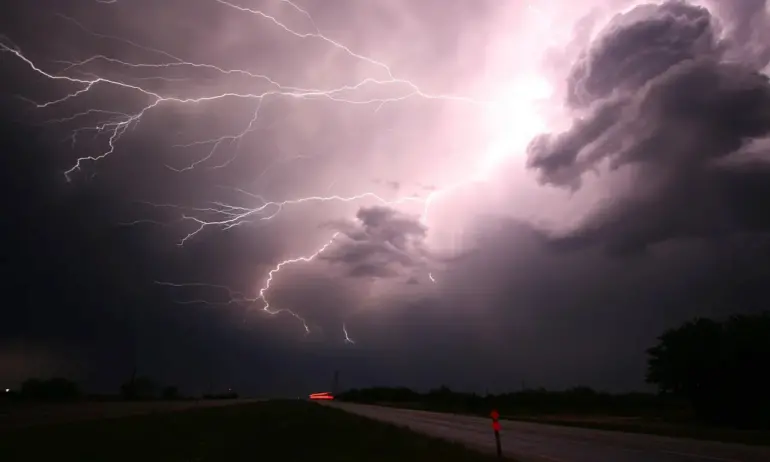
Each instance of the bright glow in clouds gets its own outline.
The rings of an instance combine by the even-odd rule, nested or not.
[[[553,96],[553,87],[541,76],[525,76],[512,83],[510,87],[500,90],[498,103],[490,107],[487,114],[487,122],[489,129],[489,145],[486,149],[474,178],[476,180],[488,180],[495,169],[499,167],[502,161],[513,155],[523,155],[527,144],[536,135],[543,132],[548,128],[544,117],[538,109],[537,104]]]
[[[469,78],[467,94],[444,94],[421,88],[406,76],[396,75],[387,64],[354,50],[351,44],[345,44],[319,32],[296,29],[271,10],[263,11],[252,5],[231,3],[217,0],[218,4],[236,14],[249,16],[261,27],[276,29],[277,34],[342,53],[371,72],[356,83],[333,87],[306,85],[301,88],[275,81],[270,76],[198,62],[188,62],[157,48],[139,48],[171,59],[162,64],[131,61],[100,55],[69,63],[64,70],[48,69],[46,61],[37,62],[9,41],[0,41],[0,49],[7,58],[17,59],[28,66],[30,72],[70,87],[64,95],[36,104],[41,110],[75,102],[96,89],[111,89],[129,93],[149,103],[138,110],[87,108],[59,120],[64,123],[96,116],[99,122],[79,127],[73,133],[73,141],[82,133],[90,131],[106,137],[104,151],[82,156],[67,174],[75,173],[85,164],[103,159],[119,149],[121,140],[130,129],[141,129],[139,121],[164,107],[215,104],[218,100],[258,101],[250,120],[241,121],[240,127],[225,134],[203,135],[203,140],[182,145],[189,148],[204,145],[211,146],[209,155],[179,171],[191,170],[210,159],[223,143],[239,144],[254,131],[265,101],[279,99],[303,102],[324,101],[339,107],[369,105],[376,111],[415,100],[462,108],[468,118],[483,118],[482,122],[467,120],[469,130],[482,129],[483,135],[451,132],[450,137],[484,140],[468,150],[462,157],[436,166],[449,181],[422,198],[408,194],[391,200],[367,189],[350,195],[327,194],[325,190],[306,197],[301,196],[279,200],[248,194],[260,204],[251,207],[219,202],[196,208],[165,204],[155,205],[181,211],[184,221],[192,225],[192,231],[183,237],[182,243],[208,228],[224,230],[252,223],[269,221],[288,208],[331,202],[366,204],[367,200],[409,210],[409,204],[421,203],[423,221],[430,227],[428,244],[438,243],[436,233],[456,225],[441,212],[444,196],[454,195],[446,204],[453,216],[461,206],[468,210],[469,218],[485,205],[485,198],[472,191],[467,198],[455,198],[454,194],[464,186],[479,182],[493,183],[504,162],[514,161],[523,165],[525,148],[533,136],[548,129],[550,117],[543,108],[556,104],[560,82],[544,72],[543,57],[550,48],[566,45],[573,22],[586,12],[586,2],[550,2],[550,9],[524,7],[523,2],[501,2],[495,23],[481,29],[495,30],[486,49],[487,59],[487,69],[479,69],[475,78]],[[195,95],[182,97],[179,92],[165,92],[149,85],[147,80],[132,80],[80,71],[94,61],[125,70],[158,71],[158,78],[173,88],[174,82],[161,73],[178,69],[210,71],[224,77],[239,76],[257,83],[265,90],[242,91],[237,88],[214,92],[210,89],[196,90]],[[260,283],[254,296],[234,296],[238,291],[227,289],[233,297],[228,303],[256,304],[268,314],[288,313],[300,320],[306,331],[310,331],[308,324],[295,308],[273,306],[268,300],[272,285],[286,266],[309,263],[335,241],[331,232],[322,247],[308,253],[288,255],[267,273],[259,276]],[[297,4],[282,0],[281,5],[317,24],[309,12]],[[441,273],[426,270],[425,279],[435,283],[428,287],[440,288]],[[426,136],[446,137],[446,127],[436,126]],[[506,181],[531,183],[532,179],[520,173]],[[348,325],[342,324],[345,343],[355,344],[348,334]],[[382,90],[386,96],[371,96],[371,88]],[[198,282],[192,284],[168,284],[176,287],[206,285]],[[106,36],[90,33],[96,38]]]

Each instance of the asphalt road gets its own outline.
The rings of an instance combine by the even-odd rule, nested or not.
[[[501,440],[504,455],[523,462],[714,462],[770,462],[770,448],[666,437],[512,421],[501,421]],[[374,419],[408,427],[418,432],[459,442],[481,450],[495,451],[495,443],[490,420],[485,418],[337,402],[324,402],[322,404]]]
[[[122,417],[163,412],[180,411],[190,409],[234,405],[260,401],[255,399],[221,399],[217,400],[150,401],[142,402],[98,402],[76,403],[19,405],[0,409],[0,431],[4,429],[79,421]]]

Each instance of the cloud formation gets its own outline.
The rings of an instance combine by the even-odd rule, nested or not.
[[[423,267],[427,264],[428,254],[424,244],[427,229],[416,216],[409,215],[385,206],[375,206],[359,209],[355,220],[335,223],[331,225],[340,232],[333,248],[321,255],[322,260],[344,267],[344,274],[350,277],[397,277],[416,267]]]
[[[145,102],[143,96],[104,85],[54,106],[30,111],[26,100],[55,101],[80,87],[48,82],[7,52],[0,57],[8,94],[0,92],[8,120],[27,114],[37,122],[63,119],[62,123],[0,129],[6,175],[3,182],[8,260],[4,287],[20,305],[6,313],[0,335],[15,341],[0,345],[0,352],[18,359],[13,381],[32,372],[21,363],[39,360],[46,370],[81,362],[84,381],[112,392],[134,369],[190,391],[234,386],[245,392],[301,393],[327,388],[333,370],[341,370],[345,387],[384,384],[505,391],[521,386],[593,386],[627,390],[643,384],[644,351],[661,331],[689,317],[768,307],[766,260],[770,245],[745,233],[770,229],[770,214],[761,213],[768,190],[767,84],[760,72],[768,65],[767,5],[761,0],[698,0],[639,6],[611,19],[607,16],[640,0],[552,0],[530,9],[526,3],[494,0],[343,2],[299,2],[313,19],[282,1],[247,1],[304,34],[319,30],[358,53],[389,64],[395,76],[411,80],[426,92],[504,101],[498,113],[478,104],[413,96],[407,84],[368,85],[336,95],[341,99],[399,98],[384,104],[353,104],[317,98],[229,98],[198,104],[165,104],[153,109],[115,144],[115,154],[85,167],[72,185],[60,176],[78,156],[102,153],[109,145],[109,132],[79,132],[71,149],[73,131],[104,119],[93,108],[130,112]],[[20,3],[0,19],[0,32],[47,70],[63,73],[69,62],[105,55],[69,69],[73,76],[105,75],[177,97],[256,92],[273,88],[263,79],[199,66],[133,67],[113,60],[149,64],[175,61],[154,48],[190,61],[263,75],[296,88],[333,88],[388,77],[385,70],[313,37],[298,38],[265,18],[214,3],[183,0],[87,3],[38,0]],[[215,218],[261,207],[265,201],[277,201],[233,228],[209,227],[182,246],[175,245],[199,224],[179,217]],[[529,171],[521,164],[532,121],[542,116],[544,126],[560,123],[562,105],[573,119],[570,129],[540,136],[530,145]],[[293,315],[266,315],[257,296],[271,274],[270,307],[294,311],[308,323],[309,335]],[[542,217],[554,227],[578,226],[552,242],[532,227]],[[423,204],[407,201],[388,209],[381,204],[417,193],[422,197],[437,192],[421,225]],[[542,76],[555,95],[530,106],[517,99],[536,90]],[[382,197],[278,204],[309,196],[353,197],[365,191]],[[648,251],[620,260],[604,249]],[[484,166],[483,182],[463,182]],[[594,214],[587,212],[603,194],[609,198]],[[335,232],[339,234],[325,252],[315,254]],[[251,127],[239,142],[227,140]],[[342,326],[357,343],[346,343]],[[555,253],[553,243],[571,251]]]
[[[770,198],[770,187],[756,187],[760,182],[740,179],[744,173],[754,177],[768,170],[739,168],[734,163],[722,161],[741,152],[750,142],[770,135],[770,82],[753,63],[731,61],[733,47],[742,44],[731,36],[722,40],[719,23],[706,8],[677,0],[658,5],[642,5],[613,18],[569,73],[567,104],[574,109],[575,119],[567,131],[539,135],[528,146],[528,166],[537,172],[543,184],[578,189],[589,171],[604,177],[625,168],[630,173],[631,183],[567,238],[572,244],[601,243],[620,249],[633,249],[674,238],[697,237],[761,229],[762,198]],[[770,158],[761,152],[753,160],[761,165]]]

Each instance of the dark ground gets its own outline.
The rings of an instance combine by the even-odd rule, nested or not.
[[[0,403],[0,435],[5,430],[25,427],[69,423],[82,421],[110,419],[158,413],[174,412],[187,410],[247,404],[264,400],[250,399],[190,399],[166,401],[162,400],[132,401],[123,401],[115,399],[103,401],[89,400],[77,402],[48,403],[44,402],[22,402]]]
[[[259,403],[82,422],[75,422],[10,429],[0,432],[0,458],[3,462],[20,461],[211,461],[269,460],[321,462],[326,461],[397,461],[402,462],[435,460],[444,462],[463,461],[490,461],[499,459],[476,453],[462,446],[419,435],[410,431],[304,401],[270,401]]]

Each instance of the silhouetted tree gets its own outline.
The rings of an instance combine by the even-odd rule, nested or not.
[[[121,394],[125,400],[143,400],[152,399],[157,396],[157,384],[152,380],[146,377],[133,377],[121,386]]]
[[[202,395],[203,399],[235,399],[239,398],[239,394],[234,391],[230,390],[225,393],[210,393]]]
[[[21,391],[21,395],[23,399],[35,401],[58,402],[72,401],[77,400],[80,396],[80,391],[78,385],[74,382],[64,378],[57,377],[43,380],[35,378],[28,379],[22,384]]]
[[[402,387],[396,388],[391,388],[376,387],[364,389],[352,389],[340,394],[335,398],[346,401],[365,403],[416,403],[424,399],[422,395],[410,389]]]
[[[661,392],[686,397],[690,402],[697,417],[708,422],[749,427],[770,426],[770,375],[766,370],[770,362],[770,312],[757,315],[744,315],[734,316],[722,322],[702,318],[688,322],[677,328],[667,330],[660,336],[658,345],[649,349],[647,381],[656,384]]]
[[[180,395],[178,387],[174,386],[168,386],[163,389],[163,390],[161,394],[162,398],[166,400],[175,400],[180,398]]]
[[[353,389],[336,396],[339,400],[364,403],[392,405],[399,405],[444,411],[477,413],[486,416],[491,409],[498,409],[503,415],[508,414],[541,415],[546,414],[576,414],[629,415],[634,416],[651,415],[659,417],[682,413],[681,400],[668,396],[660,396],[650,393],[638,393],[612,394],[595,391],[587,387],[577,387],[564,391],[550,391],[540,388],[496,395],[488,393],[482,396],[472,393],[461,393],[452,391],[446,387],[435,389],[423,394],[406,388],[380,388]]]

